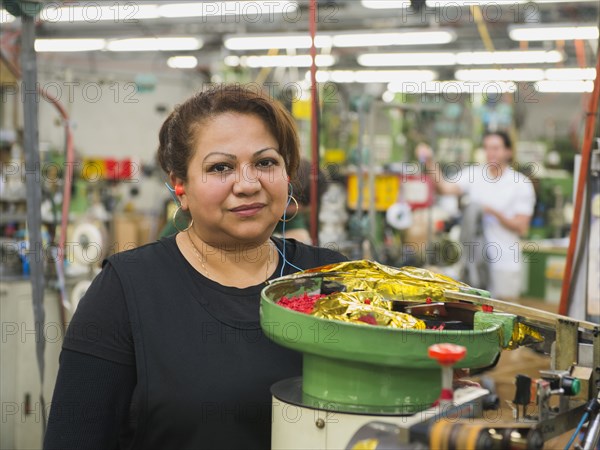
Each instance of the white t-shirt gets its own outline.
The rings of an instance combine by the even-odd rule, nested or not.
[[[458,184],[463,193],[468,195],[471,202],[477,203],[484,207],[489,207],[500,212],[508,218],[512,218],[518,215],[533,215],[535,203],[535,192],[531,180],[521,173],[516,171],[509,167],[503,170],[500,176],[496,178],[492,178],[494,168],[489,164],[467,166],[452,179],[447,180]],[[484,251],[488,261],[492,266],[502,270],[518,272],[520,270],[521,254],[520,238],[518,234],[503,226],[496,217],[485,213],[483,221],[483,230],[486,241]]]

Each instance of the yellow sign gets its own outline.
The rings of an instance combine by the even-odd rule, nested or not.
[[[303,120],[311,120],[311,99],[305,100],[295,99],[292,103],[292,114],[296,119]]]
[[[398,175],[380,174],[375,176],[375,190],[374,197],[375,209],[378,211],[386,211],[393,204],[397,202],[400,185]],[[357,174],[353,174],[348,176],[348,207],[351,209],[357,209],[358,205],[358,183],[359,179]],[[369,176],[365,173],[363,180],[363,209],[367,209],[370,201],[369,182]]]

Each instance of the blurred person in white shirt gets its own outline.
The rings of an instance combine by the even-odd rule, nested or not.
[[[451,179],[446,179],[434,159],[432,149],[425,144],[419,144],[416,150],[417,157],[422,161],[440,193],[446,195],[468,195],[471,203],[479,204],[483,212],[483,232],[486,243],[483,249],[476,249],[472,251],[485,251],[484,257],[489,264],[489,290],[494,298],[512,301],[517,301],[521,290],[522,257],[521,253],[520,238],[525,237],[528,232],[535,205],[535,193],[531,180],[523,174],[511,168],[513,150],[510,137],[504,131],[487,132],[483,138],[483,146],[487,163],[461,167],[461,171]]]

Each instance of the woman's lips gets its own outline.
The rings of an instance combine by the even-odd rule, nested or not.
[[[242,205],[237,207],[229,210],[232,212],[240,216],[245,217],[250,217],[255,215],[259,213],[266,205],[262,203],[252,203],[254,204]]]

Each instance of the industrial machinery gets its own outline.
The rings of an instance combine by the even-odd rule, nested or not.
[[[308,448],[321,449],[541,449],[547,440],[576,429],[568,448],[588,423],[580,448],[595,449],[600,435],[600,325],[576,320],[489,298],[489,294],[458,283],[452,287],[441,275],[437,281],[423,269],[396,269],[368,262],[369,266],[393,276],[382,285],[380,281],[368,284],[372,274],[361,265],[359,270],[350,270],[356,261],[318,270],[314,269],[274,280],[261,293],[261,325],[267,336],[279,344],[303,353],[303,376],[281,381],[272,386],[273,404],[272,449]],[[504,349],[512,349],[527,345],[550,356],[551,364],[536,380],[520,375],[516,380],[515,411],[510,421],[500,421],[488,410],[497,408],[499,399],[493,393],[475,383],[458,386],[454,373],[464,369],[481,372],[495,365]],[[381,321],[355,314],[355,304],[340,314],[339,305],[326,305],[317,313],[283,307],[280,298],[329,298],[339,291],[359,299],[358,303],[369,304],[377,297],[393,311],[421,320],[425,326],[411,322],[406,326],[381,326]]]

